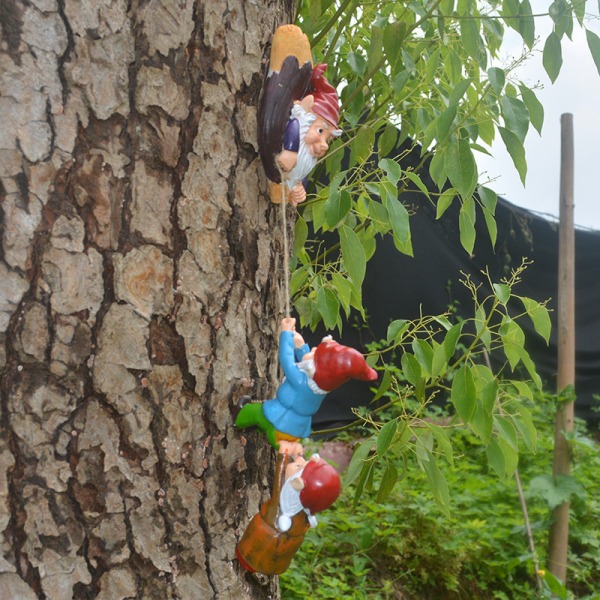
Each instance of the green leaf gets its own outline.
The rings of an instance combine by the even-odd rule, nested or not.
[[[421,372],[429,376],[431,375],[433,358],[433,349],[431,345],[424,340],[418,339],[414,339],[412,343],[412,348],[415,356],[421,368]]]
[[[476,310],[474,320],[475,325],[477,334],[488,351],[490,350],[491,346],[491,334],[487,325],[485,309],[484,309],[483,305],[479,305]]]
[[[437,201],[436,208],[436,219],[439,219],[446,211],[452,203],[458,192],[453,188],[449,188],[441,194]]]
[[[421,461],[420,464],[426,473],[435,499],[440,509],[449,517],[449,503],[450,505],[448,485],[446,480],[438,465],[435,456],[428,450],[429,460]]]
[[[511,292],[511,287],[505,284],[493,284],[493,288],[495,296],[499,300],[501,304],[506,305],[510,298]]]
[[[320,287],[317,292],[317,307],[323,318],[324,323],[327,329],[333,329],[336,325],[339,313],[340,306],[337,294],[334,291],[327,287]]]
[[[481,440],[485,444],[489,444],[493,431],[493,419],[491,415],[486,412],[479,402],[476,406],[475,412],[469,424],[472,430]]]
[[[459,231],[461,244],[468,254],[472,254],[476,236],[475,224],[476,218],[475,203],[472,197],[468,197],[463,202],[459,215]]]
[[[326,223],[330,228],[334,228],[339,222],[343,220],[350,210],[352,202],[351,196],[348,191],[344,190],[340,192],[339,190],[332,190],[333,192],[329,196],[325,204],[324,211],[325,219]]]
[[[431,375],[433,379],[438,378],[446,369],[448,360],[447,362],[446,352],[443,343],[434,348],[432,363],[431,368]]]
[[[409,325],[408,321],[402,319],[398,319],[391,322],[387,329],[387,333],[386,337],[388,345],[400,340],[398,338],[405,332]]]
[[[390,446],[396,433],[397,429],[397,421],[393,419],[387,422],[379,431],[377,438],[377,453],[380,458],[386,453]]]
[[[419,175],[412,171],[405,171],[404,174],[410,181],[414,183],[417,187],[426,197],[430,199],[429,191]]]
[[[353,293],[355,292],[355,288],[352,283],[345,278],[342,274],[336,272],[331,275],[332,283],[344,310],[349,314]]]
[[[394,236],[394,241],[395,245],[399,251],[410,256],[413,256],[410,227],[409,222],[409,215],[403,204],[396,199],[388,196],[385,200],[384,204],[388,211],[390,222]]]
[[[560,475],[554,476],[549,474],[546,474],[535,477],[531,482],[528,492],[531,495],[543,498],[547,502],[548,506],[551,510],[564,503],[569,501],[572,496],[585,497],[585,490],[572,476],[566,475]]]
[[[546,40],[543,51],[543,65],[551,81],[554,82],[559,74],[562,64],[562,52],[560,39],[556,33],[552,31]]]
[[[475,386],[472,373],[468,367],[463,365],[456,373],[452,382],[451,393],[451,401],[463,422],[468,423],[473,415],[475,409],[476,401]]]
[[[497,194],[492,190],[484,186],[478,186],[478,194],[481,201],[484,207],[494,216],[497,203]]]
[[[529,113],[525,104],[517,98],[510,96],[502,96],[501,103],[502,112],[506,128],[513,132],[523,144],[527,133],[529,125]]]
[[[523,332],[519,325],[509,317],[507,315],[504,319],[502,324],[499,329],[504,351],[511,367],[514,370],[522,357],[522,351],[524,348],[525,337]]]
[[[352,149],[356,158],[359,163],[362,162],[370,156],[373,150],[375,139],[375,134],[373,128],[368,125],[362,125],[359,129],[352,145]]]
[[[533,423],[533,419],[530,412],[521,405],[519,405],[518,411],[518,415],[513,416],[513,421],[529,451],[534,452],[536,451],[537,441],[537,431]]]
[[[403,21],[398,21],[393,23],[389,23],[385,28],[383,32],[383,48],[388,61],[393,68],[401,55],[402,43],[406,34],[406,23]]]
[[[586,29],[586,35],[588,46],[599,74],[600,74],[600,37],[589,29]]]
[[[290,292],[292,297],[301,289],[303,285],[307,282],[309,275],[308,271],[306,267],[302,267],[293,271],[292,275],[290,279]]]
[[[436,136],[439,143],[442,143],[447,137],[456,116],[457,110],[456,105],[451,105],[441,113],[436,120]]]
[[[535,40],[535,24],[531,6],[529,0],[524,0],[520,3],[519,10],[518,30],[526,45],[531,49]]]
[[[479,33],[479,25],[477,20],[468,18],[460,20],[460,28],[461,40],[467,53],[476,61],[479,62],[482,43]]]
[[[461,335],[464,322],[459,322],[450,329],[446,334],[443,344],[446,360],[450,360],[454,354],[456,350],[457,345]]]
[[[385,171],[387,177],[392,184],[393,184],[395,187],[402,176],[402,168],[395,160],[384,158],[379,161],[378,166]]]
[[[505,478],[513,474],[518,464],[518,453],[508,444],[502,439],[492,438],[486,450],[489,466],[501,477]]]
[[[304,218],[299,214],[295,222],[294,231],[293,256],[298,257],[303,248],[305,243],[308,236],[308,227],[306,222]]]
[[[444,153],[439,149],[437,149],[434,154],[429,166],[429,171],[432,178],[440,190],[444,187],[447,177],[445,169],[445,162]]]
[[[366,270],[366,256],[362,245],[357,235],[351,228],[346,225],[342,225],[339,229],[340,243],[343,262],[345,268],[350,278],[358,290],[361,288],[364,278]]]
[[[372,26],[367,61],[367,72],[370,73],[376,69],[380,63],[383,56],[383,30],[377,24]]]
[[[401,361],[402,371],[404,376],[409,383],[416,387],[418,385],[421,378],[421,367],[415,356],[407,352],[402,355]]]
[[[452,91],[449,96],[448,103],[449,106],[456,106],[462,98],[472,83],[472,79],[468,78],[467,79],[463,79],[457,84],[453,87]]]
[[[477,183],[477,168],[472,151],[467,140],[460,138],[455,138],[450,144],[445,154],[445,166],[447,175],[454,188],[456,188],[463,198],[469,198],[473,193]]]
[[[503,127],[498,126],[498,129],[509,154],[520,176],[521,180],[524,186],[527,172],[527,165],[524,147],[519,138],[511,131]]]
[[[389,389],[391,385],[392,381],[392,376],[390,370],[386,368],[384,371],[381,383],[374,396],[371,400],[370,403],[376,402],[380,398],[385,395],[385,394]]]
[[[494,92],[499,96],[500,96],[505,84],[505,74],[503,69],[496,67],[491,67],[487,72],[489,82]]]
[[[388,462],[380,482],[377,497],[377,502],[383,502],[387,498],[397,482],[398,476],[398,472],[395,466],[390,462]]]
[[[344,483],[344,487],[350,485],[356,478],[363,468],[365,461],[368,457],[371,450],[375,444],[375,437],[372,436],[356,447],[345,475]]]
[[[395,147],[398,137],[399,132],[396,126],[388,123],[385,127],[383,132],[378,139],[378,147],[379,155],[383,157],[390,153]]]
[[[432,424],[428,424],[428,427],[433,434],[435,438],[439,452],[444,455],[451,465],[453,463],[453,447],[450,441],[448,431],[443,427]]]
[[[543,337],[547,344],[549,343],[551,328],[551,322],[549,314],[545,306],[527,297],[519,297],[523,304],[525,309],[532,321],[535,329],[538,334]]]
[[[544,118],[544,110],[543,106],[533,91],[523,84],[520,84],[519,88],[520,88],[522,98],[528,110],[531,123],[538,133],[541,134]]]
[[[508,418],[500,416],[495,416],[494,421],[499,437],[512,447],[514,450],[518,450],[517,432],[514,425]]]
[[[349,52],[347,56],[346,60],[351,69],[355,73],[360,77],[364,75],[366,68],[366,61],[364,57],[360,53],[356,52]]]

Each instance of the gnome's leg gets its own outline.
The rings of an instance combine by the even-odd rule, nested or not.
[[[276,449],[278,449],[278,444],[275,435],[275,427],[266,418],[263,412],[261,403],[251,403],[244,406],[239,413],[235,421],[235,427],[244,428],[251,426],[256,426],[265,433],[270,444]]]

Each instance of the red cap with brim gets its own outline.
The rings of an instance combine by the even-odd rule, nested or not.
[[[317,346],[314,356],[315,372],[313,379],[320,389],[327,391],[331,391],[351,379],[355,379],[367,381],[373,381],[377,379],[377,372],[368,366],[362,354],[356,350],[333,341],[324,341]]]

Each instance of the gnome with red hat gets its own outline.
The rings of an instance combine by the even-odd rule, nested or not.
[[[311,48],[307,36],[295,25],[283,25],[278,28],[273,37],[268,74],[266,78],[257,117],[257,133],[259,153],[271,186],[269,191],[272,201],[279,203],[282,199],[282,184],[285,199],[296,205],[307,197],[303,183],[320,158],[327,152],[330,141],[343,133],[338,129],[339,113],[339,100],[337,92],[324,76],[326,64],[319,64],[313,68]]]
[[[275,398],[261,403],[247,403],[244,398],[238,405],[239,411],[235,423],[240,428],[256,425],[266,433],[269,442],[277,449],[281,440],[296,442],[310,435],[312,421],[312,417],[318,410],[327,393],[335,389],[350,379],[373,381],[377,378],[377,372],[368,366],[362,354],[356,350],[326,338],[315,348],[310,349],[300,334],[295,331],[295,319],[289,317],[282,319],[280,338],[279,359],[285,378],[279,387]]]
[[[337,93],[325,78],[323,74],[326,68],[326,64],[319,64],[313,69],[311,79],[314,90],[300,101],[295,102],[284,134],[282,151],[275,157],[277,165],[285,173],[284,182],[288,190],[288,195],[292,203],[296,204],[305,200],[306,194],[303,181],[313,169],[319,159],[323,157],[328,150],[330,141],[342,133],[337,126],[339,118],[339,103]]]
[[[301,544],[308,529],[317,525],[315,514],[323,511],[333,504],[340,494],[341,484],[339,475],[335,469],[315,453],[307,462],[301,455],[295,455],[295,445],[282,441],[278,455],[271,498],[262,505],[259,511],[250,522],[236,548],[236,555],[240,563],[246,570],[268,575],[281,574],[286,570]]]

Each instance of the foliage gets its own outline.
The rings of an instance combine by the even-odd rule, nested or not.
[[[580,423],[573,440],[575,457],[571,528],[570,569],[569,573],[571,592],[567,593],[544,567],[546,542],[553,493],[536,484],[538,478],[551,470],[555,398],[536,395],[533,401],[523,400],[538,432],[538,453],[523,455],[520,466],[521,476],[526,492],[543,586],[541,595],[537,587],[534,558],[528,547],[514,479],[500,479],[487,469],[485,453],[469,428],[456,429],[453,438],[456,463],[441,462],[440,469],[452,490],[448,517],[442,515],[432,500],[426,473],[416,468],[405,468],[402,481],[384,501],[378,501],[376,492],[381,475],[375,474],[372,492],[368,492],[358,508],[353,504],[357,483],[350,485],[329,512],[324,513],[317,528],[309,532],[303,546],[289,570],[281,578],[283,600],[336,598],[359,599],[405,598],[415,600],[427,598],[480,600],[547,597],[600,599],[596,585],[600,578],[600,488],[597,475],[600,464],[600,448],[589,439]],[[438,412],[426,416],[433,423],[445,423]],[[403,461],[395,458],[397,469],[403,469]]]
[[[499,135],[524,183],[527,171],[524,141],[533,128],[541,134],[545,114],[534,90],[517,79],[517,67],[536,48],[536,18],[552,19],[553,31],[543,43],[543,66],[553,82],[562,67],[562,45],[576,26],[585,27],[585,0],[554,0],[544,14],[533,14],[529,0],[415,0],[408,2],[341,0],[306,0],[299,2],[298,21],[311,40],[316,62],[328,63],[328,76],[341,90],[343,134],[317,168],[316,187],[297,219],[290,289],[301,326],[342,328],[343,318],[356,311],[365,317],[361,290],[368,263],[381,236],[391,236],[399,253],[413,255],[409,208],[403,202],[403,191],[418,190],[440,218],[455,205],[461,244],[468,254],[474,250],[476,221],[483,217],[492,246],[496,244],[496,193],[479,178],[475,153],[486,153]],[[460,586],[479,580],[477,564],[465,569],[466,555],[457,553],[436,567],[434,576],[426,564],[449,551],[456,525],[452,511],[469,512],[450,492],[449,474],[463,462],[455,433],[479,445],[478,458],[504,480],[511,478],[524,451],[534,452],[539,441],[529,404],[543,386],[526,348],[521,319],[531,319],[536,332],[548,342],[551,324],[545,305],[514,293],[524,267],[519,268],[505,280],[479,288],[466,276],[465,281],[473,296],[472,318],[454,323],[445,315],[390,322],[386,339],[373,348],[368,361],[383,372],[375,398],[392,411],[382,416],[377,410],[360,415],[370,432],[356,449],[346,477],[356,501],[365,493],[375,493],[377,502],[369,510],[384,507],[399,481],[426,479],[435,501],[448,520],[431,528],[442,532],[442,540],[426,534],[426,519],[413,524],[413,536],[424,554],[409,567],[416,572],[423,567],[419,589],[427,589],[429,577],[440,577],[456,597],[470,597]],[[363,558],[371,546],[381,548],[387,561],[408,552],[394,534],[360,547],[352,556],[354,575],[344,582],[329,575],[337,597],[351,597],[357,581],[372,569]],[[493,580],[507,579],[478,597],[524,597],[525,589],[510,588],[510,576],[530,563],[509,548],[513,567],[500,560]],[[570,479],[554,480],[540,473],[531,490],[555,503],[577,496],[582,489]],[[522,38],[525,52],[507,65],[499,62],[505,28],[514,29]],[[438,398],[448,399],[453,414],[442,424],[425,417]],[[600,38],[586,28],[588,45],[600,73]],[[347,525],[348,543],[354,548],[366,525],[361,522]],[[400,514],[408,524],[417,514],[394,510],[380,517],[397,523]],[[485,555],[481,530],[473,534],[472,545]],[[402,507],[423,510],[421,495]],[[556,594],[560,584],[546,573],[545,582]],[[418,154],[418,164],[407,167],[406,156]],[[382,568],[395,574],[398,565],[385,563]],[[375,597],[387,597],[385,592],[373,591]],[[321,241],[309,243],[311,232]],[[487,547],[497,551],[498,540]],[[505,588],[518,595],[502,595]],[[496,359],[494,371],[488,357]],[[428,547],[416,532],[424,534]]]
[[[427,476],[439,507],[449,515],[449,489],[441,467],[442,462],[454,463],[456,453],[451,440],[452,430],[465,424],[484,446],[489,465],[501,477],[511,477],[517,466],[520,446],[532,452],[536,449],[537,436],[530,412],[522,399],[532,400],[534,389],[541,390],[541,381],[524,346],[525,337],[518,321],[526,316],[531,319],[536,330],[547,342],[550,332],[550,321],[544,305],[515,295],[514,290],[525,267],[523,266],[501,283],[489,282],[491,294],[479,299],[480,289],[467,277],[463,283],[472,291],[474,317],[452,324],[446,317],[427,317],[414,322],[396,320],[389,325],[387,337],[369,356],[369,362],[387,356],[381,383],[374,399],[386,398],[394,412],[383,419],[373,413],[361,417],[375,432],[357,447],[345,477],[347,485],[357,480],[356,495],[357,500],[367,485],[371,488],[376,463],[382,465],[383,474],[376,486],[379,501],[386,499],[405,467],[411,456]],[[453,411],[452,418],[443,426],[423,418],[439,397],[448,399]],[[494,374],[485,359],[491,353],[504,356],[505,366]],[[510,301],[522,307],[522,314],[511,314],[508,309]],[[398,460],[403,466],[398,470]]]
[[[314,326],[322,319],[328,328],[341,327],[340,311],[362,310],[361,289],[367,262],[372,255],[379,235],[391,235],[399,252],[413,254],[409,212],[402,202],[402,192],[410,187],[420,190],[435,207],[439,219],[453,203],[460,206],[458,226],[463,247],[470,253],[474,248],[476,215],[483,215],[492,245],[496,242],[496,192],[480,182],[474,153],[487,153],[496,136],[500,135],[523,181],[528,170],[523,142],[531,129],[542,132],[544,110],[533,89],[517,79],[517,67],[536,47],[536,19],[552,19],[553,31],[543,43],[543,64],[551,80],[555,80],[562,66],[561,47],[576,26],[585,27],[585,0],[554,0],[546,13],[533,14],[529,0],[416,0],[409,2],[342,0],[306,0],[299,2],[298,21],[311,40],[316,62],[328,62],[328,76],[341,90],[343,135],[319,167],[329,184],[319,184],[315,195],[304,207],[296,225],[296,266],[291,288],[302,324]],[[498,60],[506,27],[515,30],[524,41],[524,54],[505,65]],[[402,168],[403,155],[391,152],[409,139],[421,149],[421,163],[414,168]],[[313,252],[304,246],[310,227],[316,234],[330,232],[334,242],[326,249],[317,244]],[[586,29],[589,48],[600,71],[600,37]],[[438,190],[427,189],[422,179],[427,172]]]

